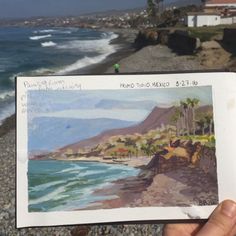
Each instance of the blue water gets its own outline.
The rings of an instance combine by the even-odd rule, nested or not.
[[[71,28],[37,28],[15,27],[0,27],[0,122],[8,116],[14,113],[14,77],[18,75],[42,75],[65,74],[74,73],[89,65],[97,63],[105,59],[107,56],[116,51],[116,45],[110,45],[110,41],[118,36],[110,32],[104,32],[87,29]]]
[[[29,202],[29,212],[67,211],[84,208],[97,201],[115,198],[117,196],[107,196],[105,191],[104,194],[93,194],[94,190],[101,189],[110,186],[112,181],[138,175],[139,170],[128,166],[112,164],[108,164],[93,162],[60,161],[52,160],[39,161],[37,160],[29,160],[28,167],[28,180]]]

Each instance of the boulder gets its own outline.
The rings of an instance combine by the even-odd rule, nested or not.
[[[226,28],[224,29],[223,38],[223,43],[228,44],[234,45],[235,47],[236,39],[236,28]]]
[[[197,38],[190,36],[187,31],[183,31],[177,30],[176,31],[170,34],[169,33],[168,45],[171,49],[179,54],[186,55],[192,55],[198,49],[199,45],[199,40],[197,40]]]
[[[158,43],[158,32],[154,30],[140,30],[135,40],[134,44],[137,49],[141,49],[141,48],[146,46],[149,45],[154,45]]]

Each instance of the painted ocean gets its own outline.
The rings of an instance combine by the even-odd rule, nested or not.
[[[37,160],[29,160],[28,171],[29,212],[38,212],[61,211],[67,211],[84,208],[89,206],[95,202],[116,198],[116,196],[99,195],[92,194],[94,191],[111,185],[111,182],[119,179],[123,179],[132,176],[137,176],[140,170],[131,167],[115,164],[108,164],[93,162],[60,161],[54,160],[39,161]]]
[[[15,97],[14,86],[14,77],[18,75],[34,75],[55,74],[60,75],[73,73],[87,66],[98,63],[103,60],[109,55],[115,52],[118,45],[110,44],[111,40],[117,37],[117,35],[111,32],[103,32],[90,29],[68,28],[36,28],[14,27],[2,27],[0,30],[0,124],[1,121],[15,112],[15,105],[14,101]]]

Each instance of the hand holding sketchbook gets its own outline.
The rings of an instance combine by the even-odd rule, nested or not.
[[[236,120],[236,75],[232,73],[198,73],[194,74],[128,75],[27,77],[17,77],[17,227],[58,225],[128,221],[207,218],[218,203],[226,198],[236,199],[235,181],[236,155],[235,144]]]

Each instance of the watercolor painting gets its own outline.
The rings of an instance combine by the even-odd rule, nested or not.
[[[65,211],[122,208],[167,206],[165,207],[214,205],[218,203],[218,193],[215,146],[214,117],[211,85],[197,87],[154,89],[100,90],[84,90],[78,91],[56,90],[52,91],[34,90],[28,91],[28,200],[28,212],[42,212]]]

